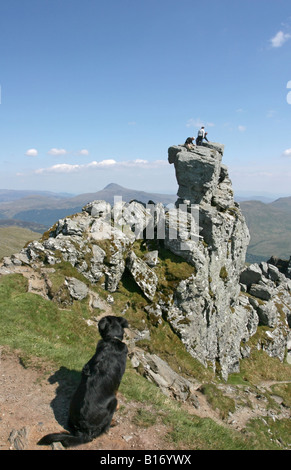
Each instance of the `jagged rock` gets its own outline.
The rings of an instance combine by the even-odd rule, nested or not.
[[[106,253],[102,248],[95,244],[93,244],[92,247],[92,256],[90,259],[90,272],[95,282],[97,282],[104,274],[104,260],[106,256]],[[86,262],[83,263],[85,264],[79,266],[79,271],[81,272],[88,271],[88,266]]]
[[[196,220],[189,225],[197,226],[197,213],[193,215],[193,205],[199,204],[198,225],[200,234],[190,235],[187,241],[185,234],[185,222],[177,227],[177,238],[171,241],[166,232],[165,244],[167,248],[183,257],[195,267],[196,274],[187,280],[181,282],[174,294],[174,302],[167,315],[169,321],[191,354],[205,365],[211,363],[215,366],[217,360],[220,364],[223,377],[227,378],[228,373],[238,368],[240,356],[240,342],[245,333],[248,314],[242,316],[243,308],[235,310],[240,292],[239,278],[245,263],[245,257],[249,239],[249,233],[243,216],[238,205],[234,202],[231,184],[226,167],[221,162],[223,147],[215,144],[196,148],[190,152],[181,146],[169,148],[169,162],[174,163],[178,185],[178,199],[176,203],[177,211],[182,203],[188,205],[188,225],[190,215]],[[234,315],[234,310],[241,313]]]
[[[138,258],[132,250],[128,255],[126,261],[126,266],[130,272],[138,286],[139,286],[145,295],[148,299],[153,300],[155,294],[158,281],[158,277],[157,276],[142,259]]]
[[[158,263],[158,250],[153,250],[155,251],[151,251],[146,254],[143,259],[147,264],[150,267],[155,267]]]
[[[278,268],[272,265],[269,265],[268,268],[268,274],[270,279],[275,282],[279,281],[281,277],[280,274],[280,272]]]
[[[65,283],[67,287],[72,298],[76,300],[82,300],[88,296],[89,290],[87,286],[83,282],[71,277],[67,277],[65,281]]]
[[[69,235],[76,236],[82,236],[84,229],[84,227],[78,222],[80,221],[75,221],[69,218],[67,218],[59,222],[58,229],[60,234],[60,230],[64,235],[71,236]]]
[[[265,284],[261,282],[258,284],[252,284],[250,288],[250,294],[260,299],[268,301],[272,296],[272,291],[270,287]]]
[[[262,276],[262,271],[259,265],[255,263],[244,268],[240,275],[240,282],[248,287],[252,284],[256,284],[257,283],[261,280]]]
[[[115,292],[121,279],[125,269],[125,262],[123,256],[123,249],[122,244],[114,245],[115,246],[111,246],[111,254],[105,266],[105,276],[106,280],[105,281],[106,289],[110,292]]]
[[[106,216],[111,213],[111,205],[105,201],[103,200],[97,200],[90,203],[83,207],[82,211],[86,212],[93,217],[102,217]]]
[[[142,204],[136,201],[132,201],[129,203],[122,203],[118,208],[118,204],[113,208],[114,218],[117,224],[123,227],[128,226],[134,235],[136,239],[143,239],[143,233],[150,221],[152,217],[150,211]]]
[[[256,311],[258,315],[260,325],[270,326],[268,327],[272,328],[277,324],[278,318],[278,311],[273,301],[271,300],[267,302],[260,302],[255,298],[250,297],[249,302],[250,300],[250,303]]]
[[[277,328],[272,331],[266,331],[265,335],[258,345],[271,357],[276,357],[282,362],[283,362],[286,350],[287,343],[286,342],[286,337],[281,328]]]
[[[153,304],[145,307],[145,311],[146,311],[151,322],[151,323],[155,325],[163,323],[162,322],[162,314],[163,312],[161,306],[158,304]]]
[[[145,353],[137,348],[131,353],[131,360],[133,367],[137,368],[141,363],[143,367],[144,375],[151,381],[157,385],[166,396],[173,397],[183,402],[188,401],[198,408],[199,404],[194,392],[201,385],[197,382],[191,382],[175,372],[166,362],[154,354]]]
[[[284,274],[287,278],[291,279],[291,255],[289,259],[290,260],[287,260],[281,259],[275,256],[273,256],[268,260],[268,264],[271,265],[273,265],[278,268],[280,272]]]
[[[183,146],[173,146],[169,148],[168,157],[169,164],[174,164],[176,173],[176,177],[179,185],[178,194],[178,203],[199,204],[203,201],[210,204],[218,184],[221,170],[221,161],[222,155],[216,148],[196,147],[190,152]]]

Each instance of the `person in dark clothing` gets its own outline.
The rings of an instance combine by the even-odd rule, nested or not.
[[[198,146],[202,145],[204,139],[205,140],[208,142],[207,136],[207,132],[205,132],[205,129],[203,125],[199,131],[198,130],[197,140],[196,138],[196,143]]]
[[[185,142],[185,144],[184,144],[188,151],[189,150],[190,150],[194,148],[195,144],[193,143],[195,139],[193,138],[195,137],[188,137]]]

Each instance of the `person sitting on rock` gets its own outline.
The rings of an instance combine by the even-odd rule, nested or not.
[[[195,139],[194,137],[188,137],[185,142],[185,144],[184,144],[187,149],[187,150],[191,150],[194,149],[195,145],[193,142]]]
[[[207,136],[207,132],[205,132],[204,127],[203,125],[199,131],[198,130],[197,140],[196,138],[196,143],[198,146],[202,145],[202,143],[204,139],[208,142],[209,142],[206,136]]]

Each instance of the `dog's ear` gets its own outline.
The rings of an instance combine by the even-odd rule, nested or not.
[[[109,321],[108,317],[104,317],[99,321],[98,326],[98,328],[101,335],[102,335],[102,334],[105,330],[109,322]]]
[[[120,324],[123,328],[128,328],[129,324],[128,326],[128,322],[125,318],[119,317],[118,316],[118,320]]]

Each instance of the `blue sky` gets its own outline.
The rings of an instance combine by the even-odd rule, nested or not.
[[[291,195],[291,9],[290,0],[60,0],[5,0],[0,5],[0,79],[1,93],[0,116],[0,188],[63,191],[76,194],[97,191],[112,182],[134,189],[176,194],[177,188],[173,166],[167,163],[168,146],[183,143],[188,136],[196,135],[199,127],[204,123],[210,140],[226,145],[223,161],[228,167],[235,191]]]

